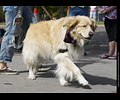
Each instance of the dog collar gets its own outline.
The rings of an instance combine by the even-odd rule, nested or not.
[[[67,52],[69,50],[67,49],[59,49],[59,52],[62,53]]]
[[[63,25],[64,28],[66,25]]]

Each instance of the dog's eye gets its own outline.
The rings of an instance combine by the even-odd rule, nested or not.
[[[86,27],[86,25],[84,25],[81,27]]]
[[[93,26],[94,25],[90,25],[91,29]]]

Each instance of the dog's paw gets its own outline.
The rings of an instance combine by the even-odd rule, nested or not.
[[[83,79],[79,81],[79,85],[80,84],[84,86],[85,86],[89,84],[87,80]]]
[[[28,79],[31,80],[35,80],[36,79],[35,76],[28,76]]]
[[[70,84],[64,79],[60,79],[60,84],[63,86],[68,86]]]

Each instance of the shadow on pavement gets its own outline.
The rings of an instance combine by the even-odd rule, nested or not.
[[[98,84],[103,85],[107,85],[116,86],[117,82],[116,84],[116,80],[106,77],[96,76],[88,74],[83,74],[84,77],[88,80],[89,84],[94,85],[100,85]]]
[[[97,76],[88,74],[86,73],[82,73],[82,74],[88,81],[90,85],[107,85],[116,86],[116,80],[106,77]],[[55,75],[53,71],[51,71],[55,69],[55,65],[53,65],[52,67],[51,65],[51,69],[47,71],[42,72],[38,72],[37,74],[37,78],[41,77],[44,78],[55,78]],[[77,81],[72,81],[71,83],[70,81],[70,86],[78,88],[90,89],[92,88],[88,85],[89,86],[84,86],[80,85]],[[88,62],[87,64],[89,64]],[[86,63],[85,64],[86,66]]]

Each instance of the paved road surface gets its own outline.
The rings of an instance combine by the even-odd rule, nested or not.
[[[12,63],[8,63],[8,66],[13,69],[15,69],[19,71],[19,75],[0,75],[0,93],[32,93],[30,92],[35,93],[112,93],[117,91],[116,88],[116,76],[117,78],[116,72],[117,74],[116,68],[117,70],[116,60],[111,60],[105,59],[105,60],[98,58],[102,55],[106,54],[108,50],[108,41],[105,30],[104,26],[98,26],[96,33],[93,37],[90,45],[86,47],[87,56],[84,56],[82,59],[74,61],[77,66],[84,71],[81,71],[85,78],[89,81],[90,85],[85,87],[83,87],[76,82],[71,82],[71,85],[69,86],[61,86],[58,80],[55,76],[53,72],[54,72],[56,64],[52,61],[50,60],[46,61],[43,65],[52,67],[51,68],[51,69],[47,71],[41,71],[37,73],[37,80],[28,80],[27,78],[28,74],[28,70],[27,70],[25,65],[23,62],[21,53],[15,53],[14,58],[13,56],[13,61]],[[4,27],[5,28],[4,26],[0,26],[0,27]]]

